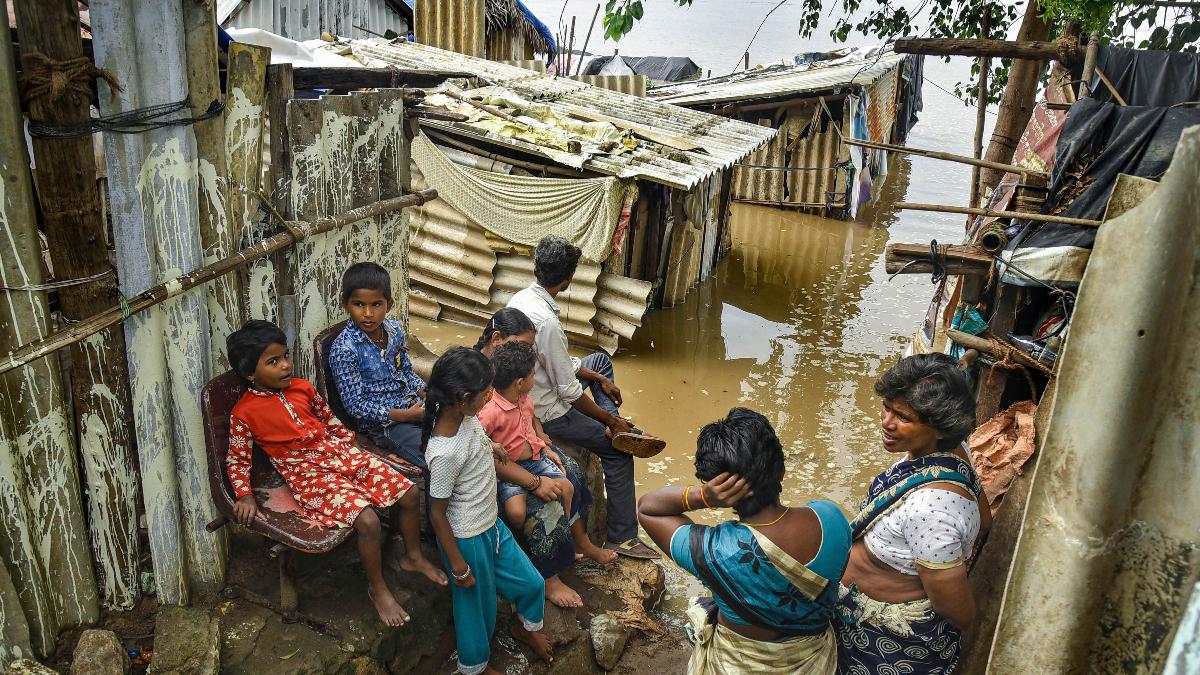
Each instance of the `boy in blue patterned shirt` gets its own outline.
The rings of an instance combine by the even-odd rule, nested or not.
[[[332,343],[328,357],[331,374],[347,412],[357,422],[358,430],[388,451],[427,471],[427,463],[421,451],[421,422],[424,415],[425,382],[414,371],[405,343],[405,337],[398,321],[385,317],[393,304],[390,275],[384,268],[372,262],[360,262],[347,269],[342,278],[341,299],[350,319],[345,329]]]

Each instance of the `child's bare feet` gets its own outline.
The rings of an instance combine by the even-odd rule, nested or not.
[[[383,588],[377,589],[373,587],[368,587],[368,594],[374,605],[381,620],[385,625],[395,627],[404,626],[411,618],[396,600],[390,589],[385,586]]]
[[[582,599],[577,592],[569,587],[556,575],[545,580],[546,592],[546,598],[555,605],[562,608],[575,608],[584,606]]]
[[[510,634],[517,640],[527,645],[544,661],[548,663],[553,661],[552,646],[548,637],[539,631],[534,632],[526,630],[521,624],[519,617],[514,617],[510,624]]]
[[[448,580],[444,572],[432,564],[418,549],[415,554],[407,553],[399,560],[399,565],[401,569],[407,572],[415,572],[420,573],[433,582],[441,586],[448,586]]]

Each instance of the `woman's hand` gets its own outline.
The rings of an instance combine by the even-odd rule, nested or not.
[[[749,484],[743,477],[727,472],[722,472],[701,486],[704,504],[712,508],[727,508],[735,506],[743,499],[753,494]]]
[[[249,527],[255,519],[262,520],[257,503],[253,495],[245,495],[237,499],[234,505],[235,522],[244,527]]]

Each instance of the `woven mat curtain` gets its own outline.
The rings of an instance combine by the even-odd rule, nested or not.
[[[628,184],[615,178],[567,179],[514,176],[465,167],[454,163],[422,134],[414,140],[411,148],[413,160],[430,186],[438,190],[439,197],[487,230],[512,242],[533,246],[545,235],[562,236],[581,248],[585,258],[602,263],[613,250],[613,239]]]

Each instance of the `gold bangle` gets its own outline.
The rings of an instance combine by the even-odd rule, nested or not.
[[[688,493],[692,486],[690,485],[684,488],[681,500],[685,511],[692,511],[688,498]]]
[[[702,500],[706,508],[711,509],[713,508],[708,502],[705,494],[703,490],[703,485],[700,485],[699,488]]]

